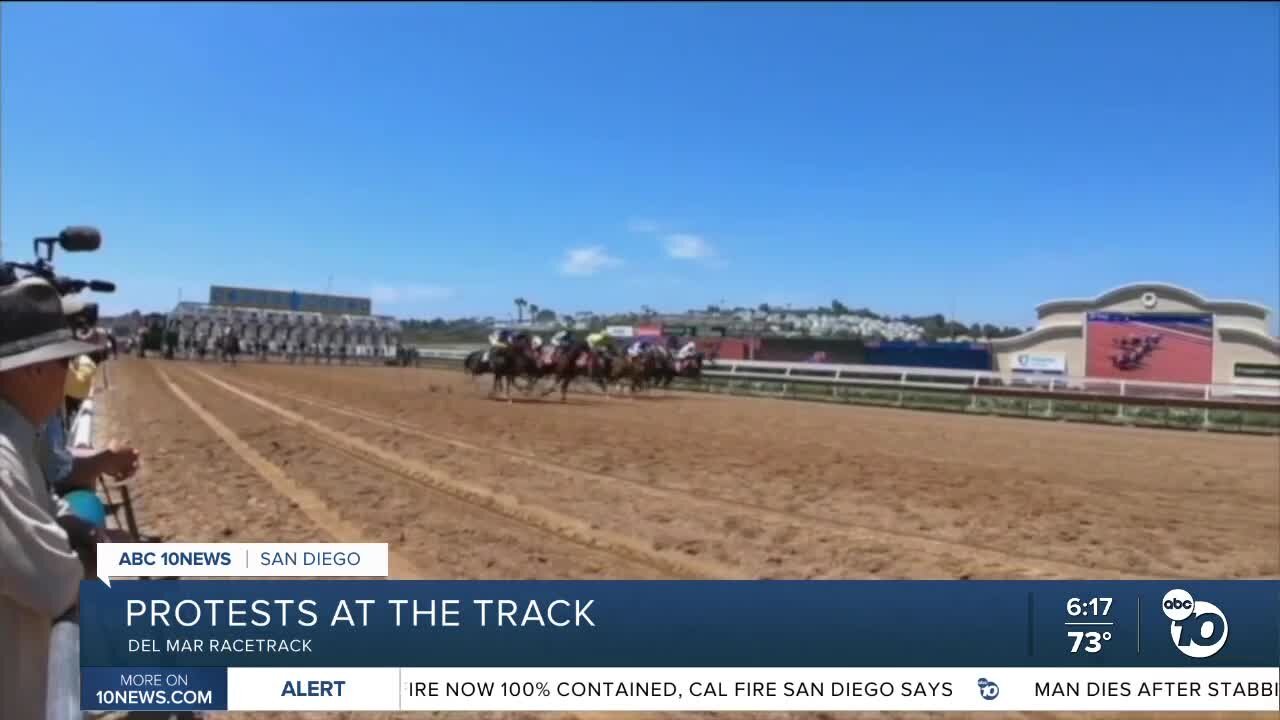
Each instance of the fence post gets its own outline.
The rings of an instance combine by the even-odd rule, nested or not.
[[[53,625],[50,635],[50,645],[48,659],[46,693],[46,719],[51,720],[79,720],[87,716],[80,711],[80,674],[79,670],[80,630],[77,618],[66,617]]]

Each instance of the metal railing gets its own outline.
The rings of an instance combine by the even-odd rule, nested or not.
[[[48,676],[46,710],[46,720],[82,720],[88,716],[80,710],[80,629],[77,618],[73,616],[57,621],[52,628],[48,664]]]

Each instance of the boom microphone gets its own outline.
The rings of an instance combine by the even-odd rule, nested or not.
[[[88,226],[70,226],[61,231],[58,237],[58,243],[66,252],[85,252],[97,250],[101,244],[101,234],[96,228]]]

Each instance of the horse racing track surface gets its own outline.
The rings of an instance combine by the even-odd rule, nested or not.
[[[146,453],[136,509],[145,528],[176,541],[389,541],[393,576],[441,578],[1203,578],[1280,577],[1280,439],[1069,424],[680,393],[636,400],[577,394],[568,402],[496,402],[485,398],[488,385],[445,370],[200,363],[126,359],[112,365],[111,389],[104,397],[110,436],[130,439]]]

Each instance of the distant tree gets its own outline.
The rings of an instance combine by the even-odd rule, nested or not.
[[[554,310],[545,308],[539,310],[534,316],[534,321],[538,323],[554,323],[558,317],[556,312]]]
[[[517,309],[518,317],[518,322],[523,322],[523,312],[528,303],[523,297],[518,297],[513,301]]]
[[[849,309],[838,299],[832,300],[830,308],[832,313],[839,315],[844,315],[849,313]]]
[[[539,305],[531,303],[528,307],[530,320],[533,321],[538,314],[540,309]]]
[[[759,311],[766,313],[770,313],[771,311],[770,305],[767,303],[761,303],[758,307]]]

